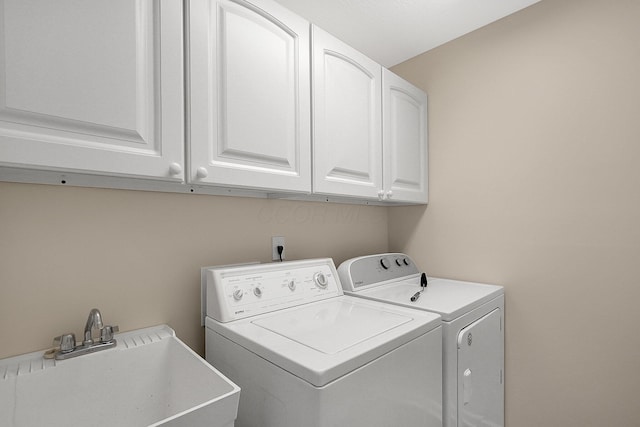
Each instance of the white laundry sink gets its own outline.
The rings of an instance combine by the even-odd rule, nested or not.
[[[179,340],[172,329],[164,325],[115,335],[117,347],[60,361],[43,358],[43,351],[0,360],[0,426],[7,427],[59,426],[130,427],[150,426],[232,427],[236,418],[240,389]]]

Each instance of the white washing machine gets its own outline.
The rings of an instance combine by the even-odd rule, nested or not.
[[[387,302],[414,309],[436,313],[442,317],[443,329],[443,425],[447,427],[500,427],[504,425],[504,296],[503,287],[499,286],[433,278],[424,278],[411,258],[402,253],[389,253],[359,257],[348,260],[339,266],[338,273],[346,294],[382,302]],[[426,279],[426,287],[421,286]]]
[[[442,329],[439,315],[344,295],[332,259],[315,259],[298,261],[218,268],[204,268],[202,276],[206,286],[206,316],[205,323],[206,359],[241,388],[236,427],[381,427],[442,426]]]

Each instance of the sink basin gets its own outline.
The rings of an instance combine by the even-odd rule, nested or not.
[[[236,418],[240,389],[179,340],[172,329],[164,325],[115,335],[118,344],[114,348],[61,361],[43,358],[43,351],[0,360],[0,426],[11,427],[56,426],[129,426],[134,427],[147,426],[232,427]]]

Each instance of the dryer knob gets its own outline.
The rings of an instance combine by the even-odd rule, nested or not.
[[[294,280],[291,280],[288,284],[288,288],[292,291],[294,291],[296,288],[296,284]]]
[[[234,300],[238,301],[242,299],[243,295],[243,293],[242,289],[236,289],[235,291],[234,289],[233,296]]]
[[[410,265],[410,261],[409,259],[405,257],[403,260],[404,265],[408,266]]]
[[[395,261],[396,265],[400,267],[402,267],[404,265],[401,259],[400,258],[396,258]]]
[[[381,259],[380,260],[380,265],[386,270],[390,268],[390,264],[387,258],[383,258]]]

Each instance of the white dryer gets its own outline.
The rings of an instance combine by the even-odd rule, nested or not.
[[[333,261],[321,259],[218,268],[204,268],[202,276],[206,286],[206,315],[205,323],[206,359],[241,388],[236,427],[347,427],[442,426],[442,329],[439,315],[344,295]]]
[[[443,425],[447,427],[504,427],[504,296],[503,287],[499,286],[434,278],[424,278],[409,256],[399,253],[387,253],[354,258],[343,262],[337,269],[346,294],[381,302],[387,302],[414,309],[436,313],[442,316],[443,330]]]

